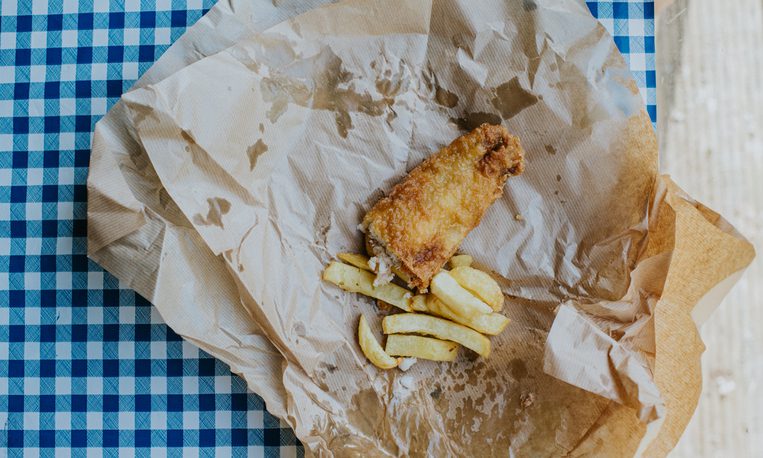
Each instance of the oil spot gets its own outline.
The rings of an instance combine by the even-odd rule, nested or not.
[[[456,118],[450,118],[449,121],[457,125],[459,129],[466,131],[470,131],[484,123],[494,124],[496,125],[501,123],[501,117],[493,113],[477,112],[466,112],[462,117]]]
[[[523,110],[537,103],[538,97],[530,92],[521,87],[518,77],[514,77],[509,81],[499,86],[495,90],[495,96],[491,101],[494,107],[498,109],[504,119],[509,119],[515,116]]]
[[[256,165],[258,158],[268,150],[268,146],[267,146],[260,137],[255,144],[248,147],[247,152],[247,156],[249,159],[250,171],[254,169]]]
[[[527,11],[533,11],[537,8],[537,4],[532,0],[523,0],[523,8]]]
[[[313,100],[312,109],[323,109],[335,112],[335,120],[338,132],[342,138],[347,138],[348,133],[353,127],[350,112],[358,112],[373,116],[381,116],[387,107],[394,103],[394,99],[390,98],[388,94],[396,92],[395,86],[390,82],[385,84],[384,80],[377,83],[377,88],[383,93],[388,92],[382,100],[374,100],[368,92],[360,93],[355,91],[354,87],[350,82],[355,76],[344,68],[342,60],[335,54],[330,51],[323,53],[323,59],[328,61],[324,64],[318,64],[320,68],[326,69],[317,79]],[[391,71],[384,71],[386,77],[391,76]]]
[[[149,107],[144,105],[134,104],[130,107],[136,114],[134,120],[135,125],[141,124],[143,120],[147,117],[151,117],[156,118],[154,111]]]
[[[440,85],[434,72],[430,65],[422,73],[422,80],[426,89],[430,92],[434,92],[434,100],[437,104],[448,108],[452,108],[456,106],[459,100],[458,96],[454,93],[446,89]]]
[[[560,192],[559,190],[555,190],[554,195],[557,195],[558,196]]]
[[[458,103],[459,99],[457,95],[438,85],[437,84],[435,94],[435,100],[439,105],[451,108],[455,107]]]
[[[545,145],[545,149],[547,153],[554,155],[558,152],[557,151],[553,146],[549,144],[550,145]]]
[[[181,131],[181,138],[187,142],[188,143],[192,145],[196,144],[195,138],[193,136],[190,132],[184,129],[182,130]]]
[[[372,116],[380,116],[394,104],[394,97],[399,90],[403,80],[396,83],[389,80],[392,74],[388,69],[383,73],[388,79],[377,82],[377,88],[383,95],[382,99],[376,100],[367,92],[357,92],[353,83],[354,75],[344,68],[342,60],[328,48],[324,48],[315,58],[310,68],[322,69],[319,73],[307,83],[307,75],[301,80],[294,76],[279,75],[263,79],[260,85],[264,100],[272,105],[267,114],[269,120],[274,123],[286,110],[290,103],[314,109],[332,111],[334,115],[338,132],[344,139],[353,127],[351,113],[358,112]]]
[[[509,368],[511,376],[516,380],[520,380],[527,376],[528,372],[527,368],[523,360],[519,359],[514,359],[509,363]]]
[[[227,86],[227,90],[230,92],[232,91],[232,87],[231,86]]]
[[[562,178],[561,175],[556,175],[556,179],[559,183],[560,182]]]
[[[479,357],[479,355],[477,353],[473,352],[469,351],[471,352],[465,352],[465,359],[470,362],[475,362]],[[463,391],[463,386],[462,389]]]
[[[441,395],[442,391],[440,387],[436,387],[430,394],[431,397],[436,400],[439,399],[440,395]]]
[[[196,145],[196,143],[195,139],[192,134],[188,131],[184,129],[182,130],[181,131],[181,138],[189,144],[184,147],[185,152],[190,152],[191,150],[191,146]]]
[[[200,214],[196,214],[192,221],[196,224],[206,226],[213,225],[222,228],[224,227],[222,220],[222,216],[226,214],[230,211],[231,206],[230,202],[225,199],[218,197],[213,198],[208,198],[207,203],[209,208],[206,217],[205,217]]]
[[[259,123],[258,128],[260,133],[264,133],[264,125],[263,123]]]
[[[260,84],[263,99],[272,105],[266,114],[271,123],[275,123],[286,110],[289,103],[295,103],[304,106],[306,106],[310,97],[310,92],[305,84],[282,76],[264,77]]]

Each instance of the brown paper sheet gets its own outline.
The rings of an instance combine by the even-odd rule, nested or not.
[[[89,187],[89,255],[153,302],[174,330],[230,364],[267,402],[267,408],[290,424],[309,450],[320,455],[525,455],[664,455],[674,445],[697,403],[701,346],[692,313],[699,302],[705,317],[721,297],[714,288],[745,267],[752,257],[752,247],[719,216],[688,198],[667,178],[658,176],[655,136],[635,86],[613,41],[580,2],[481,2],[479,8],[467,1],[351,0],[318,8],[275,12],[257,1],[250,11],[221,2],[97,127]],[[504,194],[462,246],[481,266],[497,274],[509,299],[505,312],[513,321],[505,333],[493,339],[494,351],[489,359],[475,359],[467,350],[452,366],[419,361],[409,372],[379,371],[366,362],[355,342],[354,329],[362,312],[379,331],[380,314],[371,301],[320,282],[320,271],[335,253],[363,246],[357,226],[364,212],[412,167],[465,130],[485,121],[501,123],[520,137],[527,152],[527,172],[509,183]],[[201,50],[198,44],[201,30],[212,38]],[[252,21],[259,13],[273,19]]]
[[[235,281],[226,275],[223,261],[214,256],[195,232],[169,196],[150,163],[126,114],[124,103],[119,101],[97,125],[94,135],[88,184],[88,255],[129,286],[152,302],[166,321],[177,333],[230,365],[233,371],[243,376],[266,401],[269,411],[278,416],[285,415],[285,395],[280,377],[282,358],[241,306]],[[281,1],[278,8],[266,0],[231,0],[220,2],[186,32],[134,86],[144,87],[161,80],[190,64],[226,48],[244,38],[293,16],[328,2],[322,1]]]

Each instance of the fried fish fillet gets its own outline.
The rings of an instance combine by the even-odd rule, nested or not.
[[[370,255],[376,257],[375,264],[380,278],[386,278],[385,272],[394,267],[407,274],[409,286],[425,290],[431,279],[457,250],[461,242],[472,229],[478,225],[488,207],[502,195],[504,185],[509,176],[519,175],[524,169],[523,151],[518,138],[509,134],[502,126],[484,124],[456,139],[449,145],[427,159],[413,170],[366,214],[361,226],[366,234],[366,244]]]

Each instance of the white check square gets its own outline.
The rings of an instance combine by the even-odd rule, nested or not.
[[[78,31],[74,30],[63,30],[61,33],[61,44],[63,48],[76,48],[78,44]]]

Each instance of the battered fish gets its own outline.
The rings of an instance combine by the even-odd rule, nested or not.
[[[374,261],[380,282],[389,278],[387,270],[393,267],[402,273],[409,286],[424,290],[428,288],[431,279],[457,250],[461,242],[472,229],[477,226],[488,207],[502,195],[504,185],[509,176],[519,175],[524,169],[523,151],[517,137],[511,135],[501,126],[485,124],[456,139],[410,172],[406,178],[394,187],[389,196],[383,198],[366,214],[361,226],[366,234],[366,244],[370,255],[376,257]]]

